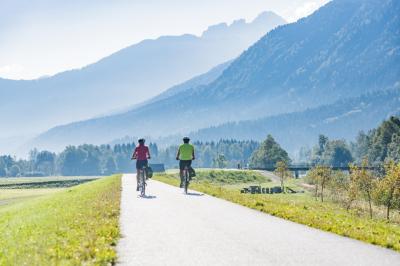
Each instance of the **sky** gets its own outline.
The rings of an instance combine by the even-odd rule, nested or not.
[[[32,0],[0,0],[0,77],[12,79],[34,79],[52,75],[70,69],[80,68],[94,62],[123,48],[146,39],[152,39],[165,35],[179,35],[187,33],[199,35],[211,25],[223,22],[231,23],[235,20],[243,18],[250,21],[263,11],[272,11],[283,17],[289,22],[293,22],[300,18],[308,15],[330,0],[173,0]]]

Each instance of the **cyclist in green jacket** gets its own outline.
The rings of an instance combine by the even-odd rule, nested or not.
[[[191,166],[192,160],[195,160],[195,156],[194,147],[192,144],[189,144],[190,138],[188,137],[184,137],[183,140],[184,143],[179,146],[178,151],[176,156],[176,160],[179,160],[180,176],[181,181],[180,184],[181,189],[183,186],[183,171],[186,167],[190,168]]]

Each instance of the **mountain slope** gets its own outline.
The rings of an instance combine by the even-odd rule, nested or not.
[[[295,23],[279,27],[266,35],[230,64],[216,80],[208,85],[195,87],[166,98],[144,105],[122,114],[85,121],[55,128],[39,137],[41,143],[49,142],[63,145],[71,143],[94,142],[102,142],[128,135],[145,135],[157,137],[178,133],[190,132],[194,130],[231,121],[254,119],[278,114],[298,111],[375,91],[399,87],[400,81],[400,2],[395,0],[337,0],[329,3],[310,16]]]
[[[107,135],[109,124],[113,122],[114,117],[125,116],[124,112],[112,115],[105,117],[100,117],[89,121],[103,121],[103,119],[111,118],[110,123],[105,123],[107,127],[95,128],[91,129],[87,128],[82,133],[81,129],[81,125],[85,124],[85,121],[69,124],[67,127],[71,126],[77,129],[76,134],[73,129],[69,131],[72,135],[68,136],[74,141],[67,143],[56,138],[52,141],[53,136],[52,133],[53,130],[57,131],[59,129],[63,131],[64,126],[57,127],[47,133],[43,134],[36,138],[33,142],[28,140],[28,144],[21,148],[20,151],[22,153],[27,150],[32,146],[39,147],[45,147],[54,150],[63,149],[67,144],[82,143],[105,143],[114,138],[112,134]],[[132,110],[127,112],[128,113],[134,112],[136,110],[146,110],[146,106],[158,106],[158,103],[164,100],[175,96],[190,90],[195,90],[196,88],[200,88],[211,83],[217,79],[230,64],[233,61],[229,61],[215,67],[203,74],[197,76],[181,84],[172,87],[155,97],[149,100],[135,106]],[[128,127],[135,123],[122,119],[121,123]],[[10,142],[8,138],[2,143],[0,138],[0,149]],[[127,132],[127,134],[122,136],[132,136],[131,132]],[[98,123],[95,122],[96,126],[104,123]],[[92,130],[100,130],[100,131],[96,133]],[[92,136],[87,135],[92,133]]]
[[[211,27],[199,37],[193,35],[171,36],[161,37],[155,40],[147,40],[119,51],[93,64],[78,70],[67,71],[49,78],[27,81],[17,81],[0,79],[0,120],[9,126],[0,132],[0,137],[24,133],[28,134],[40,132],[53,126],[92,117],[101,113],[136,104],[159,94],[165,89],[206,71],[215,66],[236,57],[244,50],[270,30],[286,22],[282,18],[271,12],[265,12],[250,23],[240,20],[236,21],[229,26],[224,23]]]
[[[332,104],[310,109],[300,112],[285,114],[254,120],[242,121],[234,123],[227,123],[222,125],[199,130],[190,134],[194,139],[207,141],[216,140],[223,138],[263,140],[267,134],[272,134],[282,146],[289,151],[293,151],[303,146],[311,146],[315,144],[319,134],[324,134],[331,138],[341,139],[354,140],[360,130],[367,131],[379,125],[379,123],[391,116],[400,114],[400,89],[391,90],[372,93],[358,97],[338,101]]]

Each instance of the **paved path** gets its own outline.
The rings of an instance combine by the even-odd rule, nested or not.
[[[123,184],[121,210],[121,222],[122,238],[118,244],[119,264],[124,265],[238,265],[332,265],[338,266],[347,265],[354,266],[358,265],[389,266],[400,265],[400,254],[389,250],[307,227],[281,219],[234,204],[195,192],[191,195],[184,195],[180,189],[154,181],[150,181],[148,187],[148,198],[138,198],[133,175],[123,175]]]

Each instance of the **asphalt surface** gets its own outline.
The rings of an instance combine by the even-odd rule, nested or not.
[[[259,265],[352,265],[371,265],[375,266],[392,265],[400,265],[400,254],[393,251],[308,227],[281,219],[193,191],[188,195],[184,195],[181,189],[155,181],[149,181],[146,198],[137,197],[135,175],[124,175],[122,181],[121,215],[120,219],[122,235],[117,247],[120,265]]]

